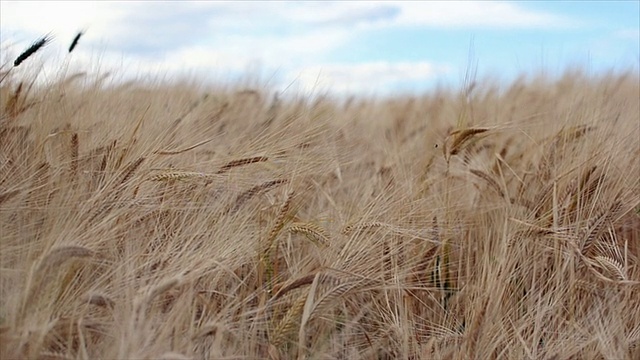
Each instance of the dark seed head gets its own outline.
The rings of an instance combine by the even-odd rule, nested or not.
[[[31,46],[18,56],[14,62],[14,67],[18,66],[24,61],[45,46],[52,38],[48,35],[33,43]]]
[[[80,31],[74,38],[69,48],[68,52],[70,53],[74,50],[77,45],[80,38],[84,33],[83,31]]]

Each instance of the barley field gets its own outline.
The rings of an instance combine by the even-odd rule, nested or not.
[[[108,85],[108,74],[95,80],[84,73],[62,73],[60,79],[37,87],[38,65],[25,58],[17,65],[3,64],[0,74],[0,358],[4,359],[639,359],[640,353],[640,87],[637,72],[590,75],[574,68],[560,77],[524,76],[507,86],[472,81],[459,91],[441,89],[422,96],[378,99],[278,96],[268,90],[244,87],[208,88],[189,82]]]

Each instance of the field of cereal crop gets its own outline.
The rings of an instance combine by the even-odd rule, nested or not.
[[[592,76],[570,69],[561,78],[525,77],[502,89],[480,82],[459,92],[436,91],[420,97],[379,99],[279,98],[265,91],[248,88],[200,90],[188,83],[110,86],[70,73],[45,86],[31,86],[38,71],[16,72],[31,65],[27,55],[17,64],[3,64],[0,74],[0,350],[1,359],[289,359],[293,358],[334,359],[640,359],[640,86],[637,72]]]

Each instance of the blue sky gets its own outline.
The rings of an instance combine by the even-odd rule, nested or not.
[[[2,62],[7,61],[40,36],[50,32],[56,38],[39,57],[48,74],[55,74],[61,63],[66,70],[113,69],[124,79],[147,74],[162,74],[166,79],[186,74],[205,82],[255,78],[273,88],[306,93],[319,93],[384,95],[428,91],[438,85],[460,86],[469,67],[475,68],[480,79],[487,75],[506,83],[521,74],[532,74],[542,70],[552,75],[574,66],[580,66],[592,73],[614,70],[638,69],[640,60],[640,1],[634,1],[487,1],[465,2],[412,1],[310,2],[238,2],[204,1],[197,2],[107,1],[64,2],[4,1],[0,2],[0,40],[2,44]],[[69,56],[65,52],[76,32],[82,29],[87,30],[75,52]]]

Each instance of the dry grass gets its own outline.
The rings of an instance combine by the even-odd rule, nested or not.
[[[1,359],[96,358],[212,359],[216,358],[437,359],[640,359],[640,168],[638,76],[631,73],[592,77],[570,72],[556,80],[520,80],[501,90],[479,83],[465,94],[438,92],[419,98],[350,101],[341,105],[326,99],[278,99],[257,90],[199,92],[186,85],[105,88],[64,80],[45,88],[28,87],[33,80],[6,73],[0,85],[0,352]]]

